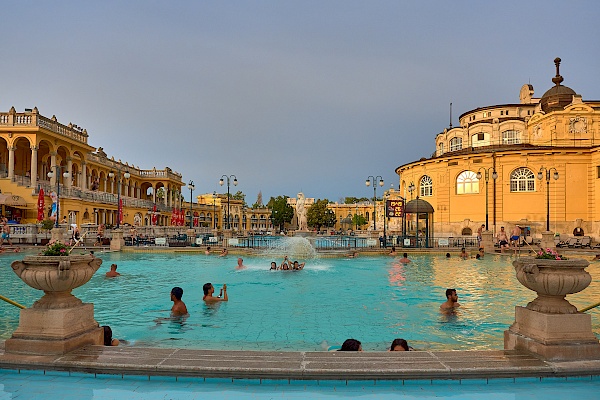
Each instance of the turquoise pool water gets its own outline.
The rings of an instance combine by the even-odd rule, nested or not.
[[[385,350],[393,338],[403,337],[416,349],[502,349],[503,331],[513,322],[515,305],[524,305],[536,296],[516,281],[510,256],[488,255],[482,260],[447,259],[440,255],[414,255],[410,264],[402,265],[393,257],[324,258],[308,259],[306,268],[300,272],[268,271],[271,258],[243,256],[246,270],[235,270],[237,256],[222,258],[200,254],[168,253],[101,253],[104,264],[87,285],[74,290],[74,294],[86,302],[94,302],[96,319],[102,325],[110,325],[116,337],[128,340],[131,345],[165,347],[243,350],[320,350],[326,345],[336,345],[350,337],[362,340],[364,350]],[[10,262],[21,255],[1,255],[0,293],[29,307],[42,293],[24,285],[10,269]],[[190,315],[186,320],[154,322],[168,316],[171,305],[169,293],[173,286],[181,286]],[[597,302],[600,297],[599,264],[594,262],[587,268],[594,278],[591,286],[583,293],[568,297],[576,306],[581,307]],[[7,339],[18,324],[18,308],[0,302],[0,339]],[[202,300],[202,284],[212,282],[218,290],[223,283],[227,283],[230,302],[206,306]],[[462,309],[454,316],[440,315],[438,307],[445,299],[444,292],[447,287],[457,288]],[[103,276],[112,262],[117,263],[121,277],[108,279]],[[592,311],[595,333],[599,332],[598,311]]]
[[[576,400],[597,398],[600,388],[598,377],[556,378],[537,378],[443,381],[321,381],[275,381],[237,380],[189,378],[157,377],[144,377],[105,375],[95,375],[75,373],[50,372],[46,375],[38,371],[20,373],[0,370],[0,399],[16,398],[21,400],[55,398],[66,400],[108,399],[121,400],[152,399],[325,399],[333,400],[351,398],[370,399],[418,399],[423,400],[445,398],[468,400],[490,399],[499,400],[519,399],[540,400],[553,399]]]

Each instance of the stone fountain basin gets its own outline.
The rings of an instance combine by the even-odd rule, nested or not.
[[[21,260],[14,261],[11,265],[14,273],[30,287],[47,292],[67,292],[84,284],[90,280],[93,275],[99,268],[103,260],[90,255],[71,255],[69,256],[26,256]]]

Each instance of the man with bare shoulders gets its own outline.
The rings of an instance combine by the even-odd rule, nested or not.
[[[504,228],[505,227],[501,227],[501,230],[498,232],[497,237],[498,243],[500,247],[501,251],[501,253],[503,253],[505,248],[509,248],[509,240]]]
[[[447,301],[443,303],[440,306],[440,311],[445,312],[452,312],[461,305],[458,302],[458,297],[457,293],[455,289],[447,289],[446,292]]]
[[[205,251],[205,255],[210,255],[211,253],[211,247],[209,246],[208,245]]]
[[[206,303],[207,302],[228,301],[227,287],[225,283],[220,291],[219,296],[215,297],[213,295],[214,291],[214,287],[211,283],[207,283],[203,285],[203,290],[204,294],[203,299]]]
[[[220,257],[224,257],[228,255],[228,250],[225,248],[223,248],[219,256]]]
[[[411,261],[408,257],[407,253],[403,253],[403,257],[400,259],[398,261],[403,264],[407,264],[411,262]]]
[[[188,311],[185,303],[181,300],[183,293],[183,289],[179,287],[174,287],[171,291],[171,300],[174,303],[171,310],[171,316],[180,316],[187,315]]]
[[[237,263],[236,269],[243,269],[248,268],[243,264],[243,260],[242,258],[238,258]]]
[[[120,273],[117,272],[117,264],[112,263],[110,267],[110,272],[109,270],[106,274],[106,277],[113,278],[111,277],[116,277],[120,276]]]

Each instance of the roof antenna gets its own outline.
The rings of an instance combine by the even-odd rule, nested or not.
[[[452,129],[452,102],[450,102],[450,119],[449,128]]]

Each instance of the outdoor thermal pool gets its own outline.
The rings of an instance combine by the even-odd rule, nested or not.
[[[247,269],[235,270],[237,255],[221,258],[214,255],[175,253],[97,253],[104,263],[88,284],[72,292],[84,301],[94,303],[96,320],[102,325],[111,325],[115,336],[135,346],[236,350],[321,350],[327,345],[338,345],[347,338],[353,337],[362,341],[364,350],[386,350],[393,338],[403,337],[417,350],[463,350],[502,349],[503,333],[514,320],[514,305],[523,305],[535,298],[535,293],[518,284],[512,265],[513,256],[487,255],[481,260],[423,254],[411,255],[412,263],[405,265],[398,263],[399,257],[361,255],[357,258],[316,258],[307,260],[304,271],[269,271],[270,261],[282,262],[280,258],[242,256]],[[27,286],[11,271],[10,263],[24,254],[1,255],[0,293],[28,307],[43,294]],[[567,297],[578,309],[600,300],[599,264],[593,261],[587,269],[594,278],[590,286],[585,292]],[[170,316],[170,289],[175,286],[181,286],[190,315],[187,319],[155,321]],[[0,306],[0,340],[7,339],[18,325],[19,309],[3,302]],[[218,292],[223,283],[227,283],[230,302],[207,305],[202,301],[202,284],[212,282]],[[457,288],[462,309],[450,316],[440,314],[439,305],[445,301],[445,288]],[[111,263],[116,263],[122,276],[110,279],[104,276]],[[600,333],[597,309],[592,318],[594,332]]]

